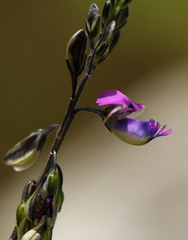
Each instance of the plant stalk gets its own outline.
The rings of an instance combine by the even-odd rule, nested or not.
[[[91,50],[86,63],[83,73],[76,90],[74,98],[70,98],[69,104],[67,110],[65,114],[61,125],[55,137],[51,150],[49,154],[46,162],[44,168],[43,168],[41,173],[38,178],[36,185],[38,186],[41,181],[45,175],[46,175],[49,170],[50,167],[53,160],[53,151],[58,152],[61,145],[69,129],[71,124],[74,119],[75,115],[74,111],[79,100],[83,90],[90,76],[90,74],[93,70],[91,69],[90,71],[90,67],[93,59],[94,53],[94,52],[95,51]]]

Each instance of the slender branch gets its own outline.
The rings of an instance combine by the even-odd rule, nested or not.
[[[104,110],[103,110],[99,108],[89,107],[85,107],[83,108],[79,108],[74,110],[74,114],[79,113],[77,112],[85,111],[93,113],[99,116],[103,119],[104,117]]]
[[[77,87],[74,98],[70,98],[69,104],[66,112],[61,125],[57,133],[55,138],[50,152],[48,156],[48,158],[42,171],[38,178],[37,183],[37,187],[38,185],[49,170],[51,163],[53,159],[53,152],[55,149],[56,153],[57,153],[68,131],[71,124],[74,119],[75,115],[74,111],[76,106],[78,102],[82,92],[90,76],[90,72],[92,71],[90,66],[92,62],[93,58],[94,52],[95,51],[91,50],[87,60],[87,62],[85,66],[84,71]]]

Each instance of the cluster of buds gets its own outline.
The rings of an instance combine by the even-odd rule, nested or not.
[[[16,218],[16,226],[9,240],[39,240],[37,239],[46,240],[52,240],[52,232],[58,212],[60,212],[62,204],[64,199],[64,195],[62,191],[63,177],[61,169],[57,163],[56,153],[54,150],[53,155],[53,160],[49,170],[40,183],[36,185],[36,182],[33,180],[28,182],[25,187],[23,191],[21,202],[17,207]]]
[[[61,209],[62,204],[64,199],[64,195],[62,191],[63,177],[62,172],[57,162],[56,152],[53,150],[52,157],[52,161],[50,161],[48,167],[42,176],[39,182],[37,183],[33,180],[29,181],[26,185],[23,191],[21,201],[17,208],[16,215],[16,226],[9,240],[50,240],[52,236],[52,231],[56,218],[57,214]],[[53,130],[59,128],[59,124],[54,124],[44,129],[40,129],[35,131],[18,143],[11,149],[7,153],[4,160],[5,164],[12,166],[15,171],[22,171],[30,167],[34,162],[39,154],[42,150],[44,146],[48,136]]]
[[[94,58],[93,62],[91,66],[91,71],[93,71],[96,67],[107,59],[118,42],[120,35],[121,28],[127,23],[127,19],[129,14],[129,10],[128,5],[131,1],[132,0],[107,0],[105,4],[103,9],[101,22],[102,24],[102,30],[99,36],[99,38],[94,48]]]
[[[126,24],[129,13],[128,5],[132,0],[107,0],[104,6],[101,19],[98,7],[94,2],[90,7],[85,21],[87,34],[83,29],[76,32],[71,38],[68,43],[66,51],[66,60],[68,68],[71,74],[72,82],[72,88],[73,92],[72,96],[74,97],[77,84],[77,77],[81,74],[85,67],[86,67],[84,74],[90,75],[97,66],[106,60],[116,45],[120,37],[120,32],[122,27]],[[87,39],[89,35],[90,46],[91,50],[89,56],[90,58],[88,66],[85,66],[86,61],[86,52]],[[100,21],[101,23],[101,30],[99,33]],[[98,38],[95,44],[95,39],[98,34]]]

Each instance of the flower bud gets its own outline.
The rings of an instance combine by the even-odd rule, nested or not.
[[[94,67],[92,68],[96,68],[96,67],[107,59],[116,45],[120,37],[120,30],[116,32],[115,32],[112,39],[111,40],[111,41],[108,45],[106,42],[102,42],[98,47],[96,47],[95,51],[95,55],[93,63]]]
[[[101,43],[106,42],[108,44],[110,44],[114,36],[115,32],[116,23],[113,19],[113,21],[111,21],[105,29],[98,42],[97,45],[98,47]]]
[[[18,227],[20,223],[26,216],[25,215],[25,201],[23,201],[18,205],[16,213],[16,223]]]
[[[88,13],[86,21],[86,29],[89,36],[93,39],[95,38],[95,37],[98,33],[100,22],[100,15],[98,13],[99,10],[97,5],[94,2],[90,7]]]
[[[118,6],[119,4],[119,8],[123,8],[127,6],[132,0],[120,0]]]
[[[16,232],[19,237],[19,238],[25,234],[25,231],[29,230],[32,224],[32,223],[28,222],[30,221],[26,218],[25,211],[25,204],[27,200],[31,195],[33,192],[34,191],[36,182],[33,180],[32,180],[28,182],[25,187],[22,194],[22,199],[20,204],[18,205],[16,213],[16,227],[17,231]]]
[[[43,240],[52,240],[52,229],[49,227],[47,227],[45,232],[43,236]]]
[[[120,36],[120,30],[116,32],[115,32],[114,36],[110,45],[109,46],[108,57],[110,54],[117,44],[119,40]]]
[[[106,51],[109,45],[105,42],[102,43],[97,47],[95,51],[95,55],[101,57]]]
[[[104,5],[103,11],[102,14],[102,27],[103,29],[105,25],[106,26],[105,22],[107,22],[107,19],[110,17],[112,9],[112,5],[110,0],[107,0]]]
[[[53,227],[58,213],[61,209],[62,204],[64,200],[64,193],[62,191],[63,177],[61,169],[57,163],[57,169],[58,179],[57,188],[54,194],[53,195],[53,201],[52,205],[53,213],[51,221],[49,225],[52,229]]]
[[[39,186],[28,200],[25,205],[25,214],[27,218],[31,221],[35,221],[37,218],[37,220],[43,216],[39,213],[41,213],[41,209],[44,209],[45,206],[43,204],[44,202],[47,206],[48,204],[48,199],[46,199],[50,196],[48,190],[49,189],[47,183],[47,176],[45,176],[45,177]],[[50,193],[55,191],[55,189],[50,189],[51,191]],[[51,185],[52,187],[53,185],[53,181]],[[52,179],[51,180],[52,182]]]
[[[93,62],[92,69],[94,69],[101,63],[109,56],[109,47],[112,42],[115,35],[115,28],[116,24],[115,21],[112,21],[105,29],[103,33],[96,44],[94,56]]]
[[[25,185],[22,195],[22,201],[25,201],[26,202],[33,193],[35,191],[36,187],[36,182],[35,180],[31,180]]]
[[[129,14],[129,10],[128,6],[120,10],[116,17],[116,31],[123,27],[127,22],[127,19]]]
[[[43,217],[43,218],[39,224],[25,233],[23,237],[22,236],[21,240],[40,240],[40,239],[42,240],[46,230],[47,229],[47,225],[45,217]]]
[[[13,166],[14,171],[22,171],[30,167],[34,162],[39,154],[42,150],[44,146],[48,136],[52,131],[59,127],[58,123],[50,126],[45,129],[40,129],[32,133],[27,137],[20,142],[16,144],[13,148],[8,151],[6,155],[4,160],[5,164],[9,166]]]
[[[79,76],[83,70],[85,65],[86,56],[85,52],[87,41],[87,36],[86,32],[82,29],[78,31],[72,36],[67,45],[66,54],[66,60],[68,68],[71,74],[72,75]]]
[[[51,167],[49,171],[45,176],[37,188],[31,196],[27,201],[25,205],[25,214],[27,218],[31,221],[35,221],[36,220],[39,222],[42,217],[45,216],[52,218],[50,225],[53,225],[55,221],[57,213],[57,211],[56,211],[59,194],[62,188],[63,178],[62,173],[60,168],[57,164],[56,155],[55,150],[53,156],[53,161]]]
[[[56,169],[53,169],[51,173],[47,176],[46,184],[45,185],[47,192],[49,196],[52,195],[55,191],[57,187],[58,179],[58,175],[56,171]]]
[[[34,227],[34,223],[29,221],[26,217],[20,222],[19,226],[17,226],[17,231],[18,239],[22,239],[22,238],[26,232],[27,232]]]
[[[57,204],[57,212],[60,212],[61,210],[62,205],[64,201],[64,193],[61,191],[59,195],[58,201]]]

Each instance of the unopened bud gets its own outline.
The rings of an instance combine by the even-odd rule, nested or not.
[[[105,42],[102,43],[97,47],[95,51],[95,55],[101,57],[106,51],[108,47],[108,44]]]
[[[55,191],[57,187],[58,180],[58,176],[55,168],[47,177],[46,183],[45,186],[46,184],[46,189],[48,193],[49,196],[52,195]]]
[[[109,54],[110,54],[117,44],[120,37],[120,30],[115,33],[111,43],[109,47]]]
[[[116,31],[123,27],[127,22],[127,19],[129,14],[129,10],[128,6],[120,10],[116,17]]]
[[[115,21],[112,21],[105,29],[99,40],[96,45],[95,50],[93,62],[92,69],[94,69],[101,63],[109,56],[109,47],[113,41],[115,35],[116,35],[115,31],[116,23]]]
[[[52,229],[49,227],[48,226],[43,236],[43,240],[52,240]]]
[[[102,14],[102,28],[103,28],[107,25],[104,23],[106,23],[108,19],[111,15],[112,11],[112,5],[110,0],[107,0],[105,3]]]
[[[120,0],[118,6],[119,4],[119,7],[120,9],[125,7],[133,0]]]
[[[97,47],[100,43],[107,42],[105,43],[110,44],[114,36],[116,24],[117,23],[113,20],[114,21],[111,21],[105,29],[99,40],[99,44],[97,44]]]
[[[47,225],[45,217],[43,217],[43,218],[39,224],[25,233],[21,239],[22,240],[42,240],[45,232],[47,228]]]
[[[100,22],[100,15],[98,13],[99,10],[97,5],[94,2],[90,7],[88,13],[86,21],[85,20],[86,25],[86,29],[89,36],[93,39],[95,38],[95,37],[98,33]]]
[[[60,212],[61,210],[62,205],[64,201],[64,193],[61,191],[59,195],[57,206],[57,212]]]
[[[71,74],[72,75],[79,76],[83,70],[85,65],[86,56],[85,52],[87,41],[87,36],[86,32],[82,29],[78,31],[71,37],[71,38],[68,43],[66,51],[66,60],[68,68]]]
[[[40,129],[32,133],[27,137],[20,142],[16,144],[13,148],[8,151],[6,155],[4,160],[5,164],[9,166],[13,166],[14,170],[17,171],[22,171],[30,167],[34,162],[39,154],[42,150],[44,146],[48,136],[52,131],[59,127],[58,123],[50,126],[45,129]]]

